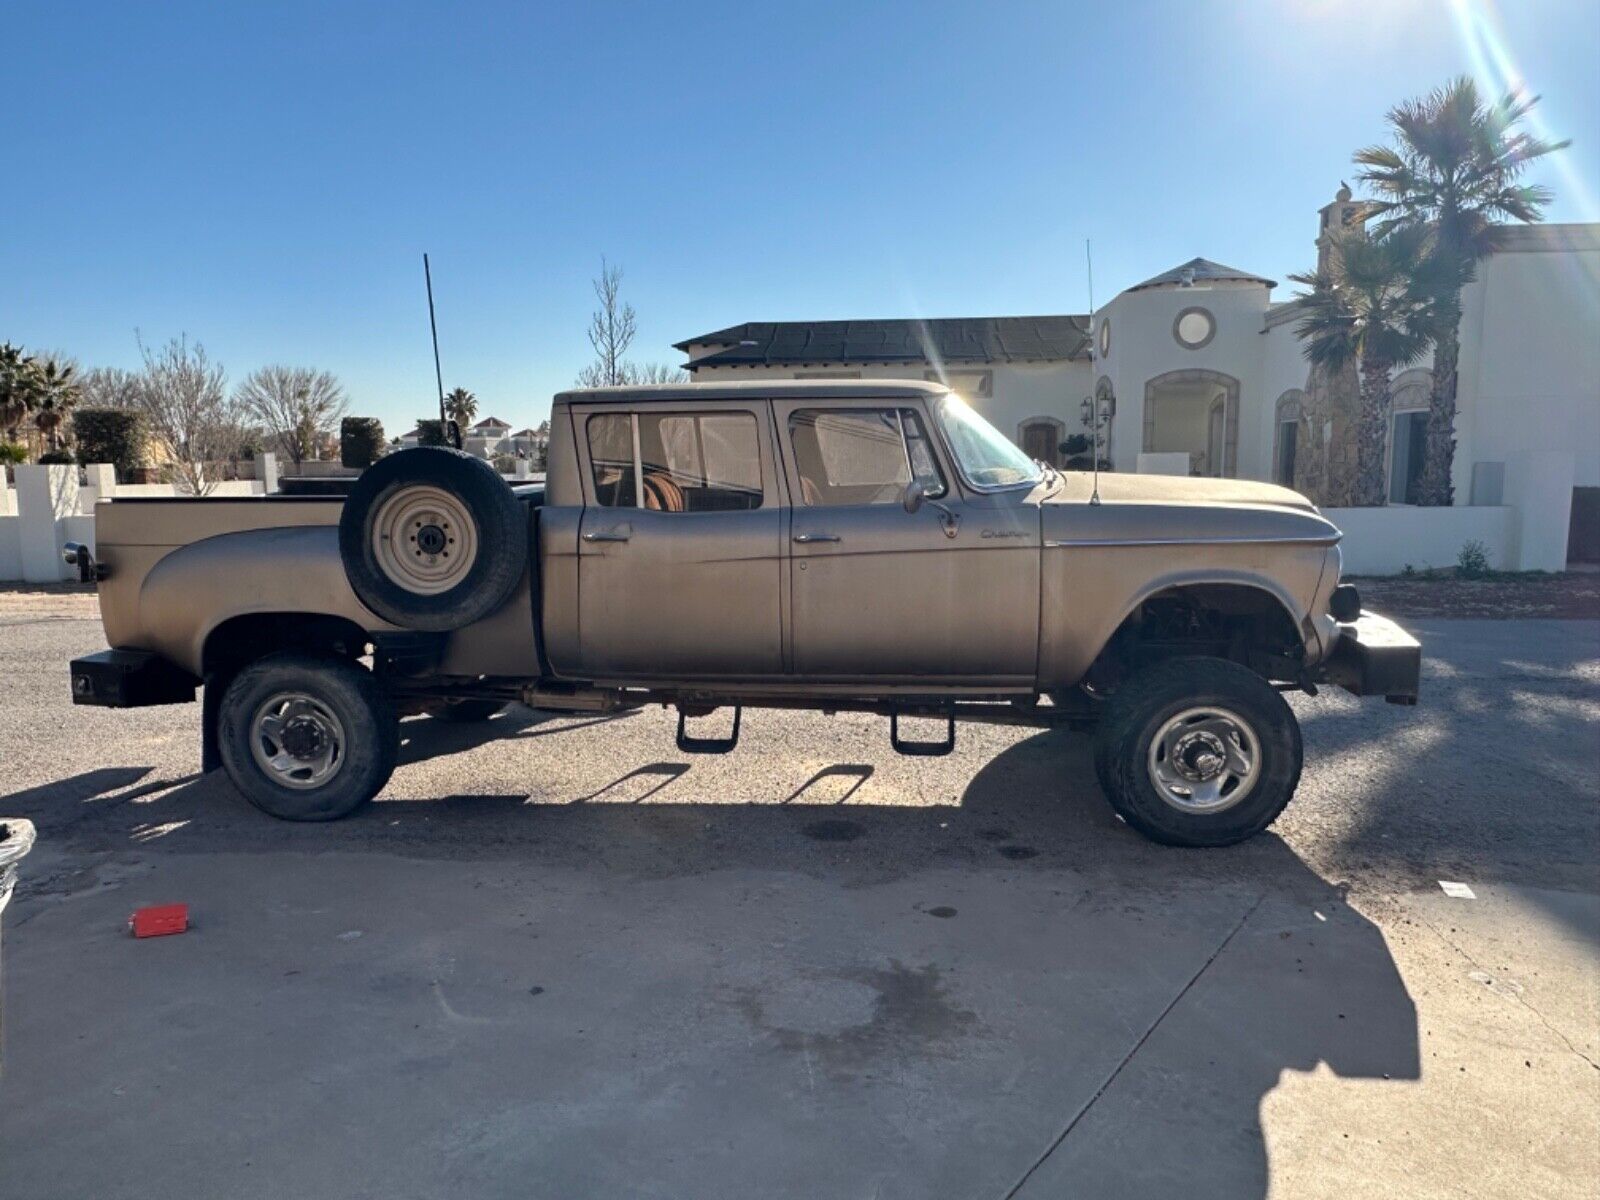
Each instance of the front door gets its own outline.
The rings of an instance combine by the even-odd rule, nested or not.
[[[1022,449],[1029,458],[1053,465],[1058,465],[1060,437],[1057,427],[1050,423],[1039,421],[1026,424],[1022,431]]]
[[[595,679],[661,680],[779,675],[783,670],[781,624],[782,515],[765,400],[747,405],[718,404],[713,411],[644,406],[632,412],[608,404],[573,406],[587,500],[579,535],[579,671]]]
[[[920,404],[889,405],[867,402],[803,400],[774,404],[793,500],[789,530],[793,668],[797,676],[840,681],[875,680],[1012,685],[1031,683],[1037,662],[1040,534],[1038,509],[1014,491],[1003,495],[964,494]],[[913,475],[922,482],[928,499],[917,512],[906,512],[902,498]]]

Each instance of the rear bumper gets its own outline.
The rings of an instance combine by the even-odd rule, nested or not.
[[[75,704],[114,707],[135,707],[193,702],[197,683],[194,677],[155,653],[141,650],[111,649],[73,660],[70,665],[72,697]]]
[[[1390,703],[1414,706],[1419,696],[1421,661],[1421,644],[1393,621],[1371,612],[1362,612],[1355,621],[1338,625],[1339,637],[1321,672],[1324,679],[1358,696],[1382,696]]]

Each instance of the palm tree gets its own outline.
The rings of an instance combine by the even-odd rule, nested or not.
[[[76,378],[76,368],[70,364],[64,364],[49,358],[36,371],[34,410],[34,424],[47,440],[50,450],[60,449],[60,430],[71,410],[78,402],[80,391]]]
[[[1305,342],[1304,353],[1311,363],[1336,373],[1353,359],[1359,367],[1361,404],[1357,427],[1357,454],[1354,503],[1364,506],[1381,506],[1386,502],[1385,455],[1391,403],[1390,372],[1420,359],[1433,336],[1437,304],[1437,264],[1427,257],[1428,232],[1408,225],[1371,240],[1354,230],[1339,235],[1333,246],[1326,273],[1292,275],[1291,279],[1311,289],[1299,295],[1302,313],[1295,332]]]
[[[445,411],[448,419],[455,421],[462,430],[469,428],[477,412],[477,401],[474,394],[461,387],[456,387],[444,397]]]
[[[6,343],[0,346],[0,428],[6,431],[8,441],[16,441],[18,428],[33,411],[37,370],[33,359],[23,353],[20,347]]]
[[[1454,290],[1440,296],[1424,470],[1419,487],[1420,504],[1451,505],[1461,290],[1473,278],[1473,268],[1495,250],[1503,221],[1539,222],[1553,195],[1548,188],[1518,182],[1531,163],[1571,143],[1548,141],[1516,128],[1539,101],[1513,90],[1491,105],[1483,103],[1471,78],[1459,77],[1425,97],[1399,105],[1388,114],[1394,145],[1363,148],[1354,157],[1362,180],[1377,196],[1365,206],[1368,215],[1382,218],[1373,230],[1379,236],[1407,225],[1423,226],[1435,236],[1432,253],[1445,261],[1441,268],[1461,281]]]

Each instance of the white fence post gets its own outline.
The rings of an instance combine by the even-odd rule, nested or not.
[[[76,513],[79,493],[78,468],[72,465],[21,465],[16,468],[17,495],[20,518],[20,548],[23,579],[28,582],[58,582],[68,573],[61,559],[60,521]]]
[[[115,467],[111,464],[103,464],[97,463],[84,466],[85,482],[84,499],[87,503],[82,510],[83,515],[93,515],[93,504],[100,500],[113,498],[116,490]]]
[[[1560,571],[1566,570],[1571,506],[1575,474],[1575,455],[1566,451],[1526,451],[1508,455],[1504,489],[1506,503],[1515,507],[1517,513],[1514,534],[1515,568],[1523,570]]]
[[[263,485],[264,494],[275,494],[279,489],[278,467],[275,452],[265,452],[258,456],[257,463],[260,470],[260,478]]]

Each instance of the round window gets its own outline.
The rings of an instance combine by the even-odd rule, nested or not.
[[[1211,314],[1203,308],[1191,307],[1181,311],[1174,322],[1173,331],[1176,340],[1186,348],[1195,349],[1203,347],[1211,341],[1216,331],[1215,322]]]
[[[1108,318],[1103,318],[1100,324],[1098,339],[1100,357],[1108,357],[1111,341],[1111,332]]]

